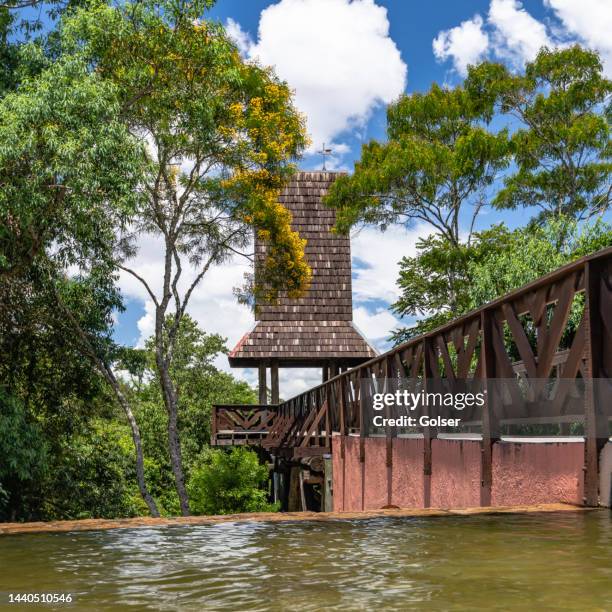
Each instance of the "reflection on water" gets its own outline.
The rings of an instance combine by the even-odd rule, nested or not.
[[[395,519],[390,518],[361,521],[220,524],[214,526],[121,530],[59,534],[0,536],[0,589],[6,602],[6,592],[72,592],[77,602],[61,607],[66,610],[370,610],[375,609],[404,610],[415,609],[474,610],[479,609],[612,610],[612,525],[610,512],[603,510],[587,513]]]

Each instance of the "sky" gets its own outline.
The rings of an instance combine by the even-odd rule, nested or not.
[[[210,15],[224,24],[246,59],[273,67],[295,92],[295,104],[305,114],[312,145],[298,165],[305,170],[322,169],[322,156],[316,153],[324,144],[334,152],[327,160],[327,168],[351,172],[364,142],[385,138],[385,107],[404,93],[425,91],[435,82],[450,86],[461,83],[468,65],[486,59],[501,61],[515,69],[532,59],[543,44],[552,47],[578,42],[600,52],[607,75],[612,76],[612,0],[431,0],[427,2],[408,0],[219,0]],[[383,234],[369,227],[352,236],[354,321],[361,331],[380,351],[387,349],[390,330],[413,321],[399,321],[388,309],[398,296],[396,281],[401,257],[414,255],[417,239],[430,233],[425,226],[406,228],[392,227]],[[251,311],[236,302],[231,289],[240,285],[249,265],[237,260],[210,271],[193,295],[189,312],[207,332],[216,332],[226,337],[229,349],[255,324]],[[119,280],[127,309],[117,317],[116,340],[127,345],[140,347],[153,330],[152,304],[137,281],[124,273]],[[157,286],[162,252],[154,238],[143,239],[134,269]],[[319,382],[320,371],[286,370],[280,373],[281,395],[287,398]],[[480,218],[481,228],[503,220],[512,228],[524,223],[525,213],[502,213],[485,209]],[[257,378],[253,370],[231,370],[236,375],[254,384]],[[229,372],[227,358],[221,355],[216,364]]]

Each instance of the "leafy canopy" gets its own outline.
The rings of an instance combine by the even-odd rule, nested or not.
[[[140,210],[136,231],[160,234],[175,257],[183,253],[192,265],[200,265],[210,258],[217,263],[248,245],[252,226],[271,245],[258,282],[273,296],[283,288],[296,295],[308,286],[311,274],[303,255],[304,243],[290,227],[290,214],[277,201],[278,192],[292,169],[288,162],[302,151],[306,142],[303,119],[292,105],[290,89],[269,70],[244,62],[221,25],[201,17],[212,2],[179,3],[165,2],[142,2],[113,7],[102,4],[78,11],[63,26],[63,48],[83,50],[99,74],[117,88],[121,97],[121,114],[133,134],[145,142],[151,169],[145,183],[146,202]]]
[[[178,428],[187,481],[201,453],[210,443],[211,408],[213,404],[254,404],[257,399],[256,393],[246,382],[238,380],[228,373],[218,370],[214,363],[219,355],[227,351],[225,340],[218,335],[205,333],[190,316],[186,315],[181,322],[174,351],[174,357],[170,372],[177,389]],[[125,387],[140,427],[145,452],[147,481],[163,514],[176,514],[180,511],[177,497],[172,488],[172,474],[169,459],[167,432],[167,416],[163,403],[162,393],[155,361],[155,343],[153,338],[148,338],[143,349],[123,349],[117,367],[129,374],[124,376]]]
[[[413,326],[396,330],[392,336],[396,344],[430,331],[459,316],[477,308],[578,258],[612,245],[612,227],[600,219],[592,223],[578,223],[575,219],[560,216],[549,219],[542,225],[531,225],[511,231],[503,223],[474,234],[471,243],[452,248],[442,238],[431,236],[417,242],[417,254],[413,257],[404,257],[400,262],[400,273],[398,284],[402,292],[400,297],[391,308],[401,316],[423,317]]]
[[[337,226],[340,231],[347,231],[353,225],[359,223],[377,224],[383,229],[391,223],[409,224],[419,222],[427,224],[452,244],[459,244],[460,215],[466,208],[473,222],[484,202],[484,192],[493,182],[499,170],[508,165],[507,130],[495,134],[485,129],[483,122],[488,115],[475,104],[468,91],[460,87],[448,90],[434,84],[428,92],[401,96],[399,101],[389,106],[387,113],[387,143],[373,141],[363,146],[360,161],[356,163],[354,175],[340,177],[335,181],[326,200],[329,205],[338,209]]]
[[[590,223],[579,223],[574,219],[562,216],[550,219],[541,226],[530,226],[518,229],[508,234],[503,248],[490,251],[481,260],[469,262],[468,271],[470,279],[468,310],[476,308],[534,280],[574,260],[608,247],[612,246],[612,225],[600,219]]]
[[[77,54],[63,57],[47,65],[39,75],[25,78],[18,89],[0,100],[0,274],[16,273],[43,255],[53,259],[59,266],[80,265],[106,257],[115,242],[115,230],[124,224],[138,204],[137,187],[143,171],[141,148],[118,118],[119,104],[116,87],[90,71],[84,58]],[[35,55],[44,62],[37,47],[29,46],[22,53]]]
[[[512,234],[504,225],[500,224],[472,235],[470,242],[453,245],[444,237],[435,234],[418,240],[416,244],[417,254],[412,257],[404,257],[399,261],[400,271],[397,283],[402,295],[392,306],[392,310],[400,316],[416,317],[420,319],[414,326],[397,329],[392,336],[393,340],[398,343],[432,330],[470,310],[472,302],[471,293],[472,278],[470,273],[472,266],[476,267],[493,253],[501,252],[507,247],[512,238]]]
[[[523,206],[537,206],[543,216],[562,213],[580,218],[606,210],[611,202],[612,145],[610,139],[612,81],[604,77],[601,61],[595,52],[574,46],[569,48],[554,50],[543,48],[534,61],[527,63],[523,74],[513,74],[503,65],[486,62],[470,68],[465,87],[488,113],[499,112],[507,115],[519,125],[510,138],[516,170],[506,177],[503,186],[493,200],[494,207],[515,208]]]

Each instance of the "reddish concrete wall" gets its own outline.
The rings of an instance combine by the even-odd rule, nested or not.
[[[334,510],[358,511],[364,509],[380,509],[389,503],[403,508],[424,507],[426,481],[423,474],[423,439],[397,438],[393,440],[391,470],[386,467],[386,440],[382,438],[369,438],[364,440],[365,462],[359,462],[360,439],[356,437],[344,437],[345,456],[343,465],[339,436],[332,445]],[[493,468],[492,505],[515,505],[562,502],[582,503],[582,468],[584,460],[584,444],[580,442],[564,443],[525,443],[504,442],[493,445]],[[432,474],[430,480],[430,506],[436,508],[458,508],[480,505],[481,457],[480,441],[433,439],[432,444]]]
[[[365,479],[366,485],[364,499],[364,509],[369,510],[380,509],[388,504],[388,486],[389,476],[386,464],[386,440],[383,438],[367,438],[364,440],[365,446]]]
[[[500,442],[493,447],[493,470],[492,505],[507,505],[564,502],[582,503],[582,486],[583,482],[582,471],[584,460],[584,444],[580,442],[564,443],[516,443]]]
[[[481,445],[479,441],[433,439],[432,444],[431,507],[440,508],[460,508],[480,505],[481,457]]]
[[[345,459],[344,500],[345,510],[362,510],[362,464],[359,460],[359,438],[348,436],[345,439]]]
[[[424,503],[423,476],[423,439],[396,438],[393,442],[392,491],[392,504],[399,506],[400,508],[423,507]]]

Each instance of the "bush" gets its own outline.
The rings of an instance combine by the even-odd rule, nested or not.
[[[252,451],[243,447],[234,447],[228,451],[206,449],[200,456],[192,470],[189,484],[190,504],[193,514],[228,514],[244,512],[262,512],[277,511],[277,504],[272,504],[267,501],[267,492],[265,488],[268,480],[268,471],[265,465],[260,465],[257,455]]]

